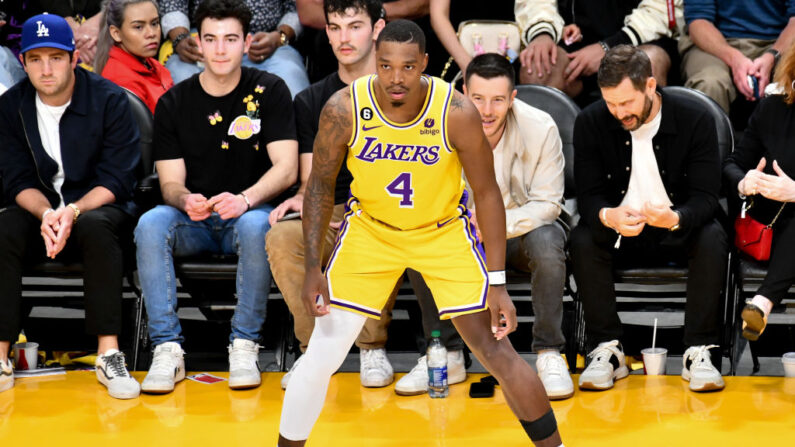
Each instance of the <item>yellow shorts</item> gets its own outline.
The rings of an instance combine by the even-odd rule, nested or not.
[[[377,319],[381,317],[381,311],[396,283],[408,267],[421,273],[433,295],[442,320],[487,309],[488,281],[484,255],[471,227],[465,207],[460,206],[461,215],[426,227],[410,230],[400,230],[374,219],[361,210],[359,203],[352,198],[349,202],[350,210],[346,214],[326,270],[329,287],[331,305]]]

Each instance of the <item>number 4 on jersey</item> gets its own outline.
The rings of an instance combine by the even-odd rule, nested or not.
[[[399,175],[385,188],[390,196],[401,198],[399,205],[402,208],[413,208],[413,200],[412,202],[413,191],[411,183],[411,173],[405,172]]]

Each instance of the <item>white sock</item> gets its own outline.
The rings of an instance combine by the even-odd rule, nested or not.
[[[772,310],[773,305],[772,301],[765,297],[761,295],[755,295],[751,301],[751,303],[763,311],[766,318]]]
[[[341,365],[368,317],[332,307],[329,314],[315,319],[315,326],[306,351],[302,356],[303,360],[293,372],[285,394],[281,415],[279,432],[286,439],[299,441],[307,439],[323,407],[330,377]]]

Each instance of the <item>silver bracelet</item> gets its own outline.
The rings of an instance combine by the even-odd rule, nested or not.
[[[251,206],[251,204],[249,199],[245,193],[246,192],[241,192],[240,194],[244,199],[245,202],[247,206],[247,211],[250,210]]]
[[[51,208],[49,208],[43,212],[41,216],[41,220],[43,221],[45,217],[48,213],[54,212],[55,210]]]

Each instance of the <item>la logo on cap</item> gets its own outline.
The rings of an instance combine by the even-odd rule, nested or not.
[[[41,20],[39,20],[36,22],[38,26],[37,29],[37,36],[40,37],[49,37],[49,29],[43,24]]]

